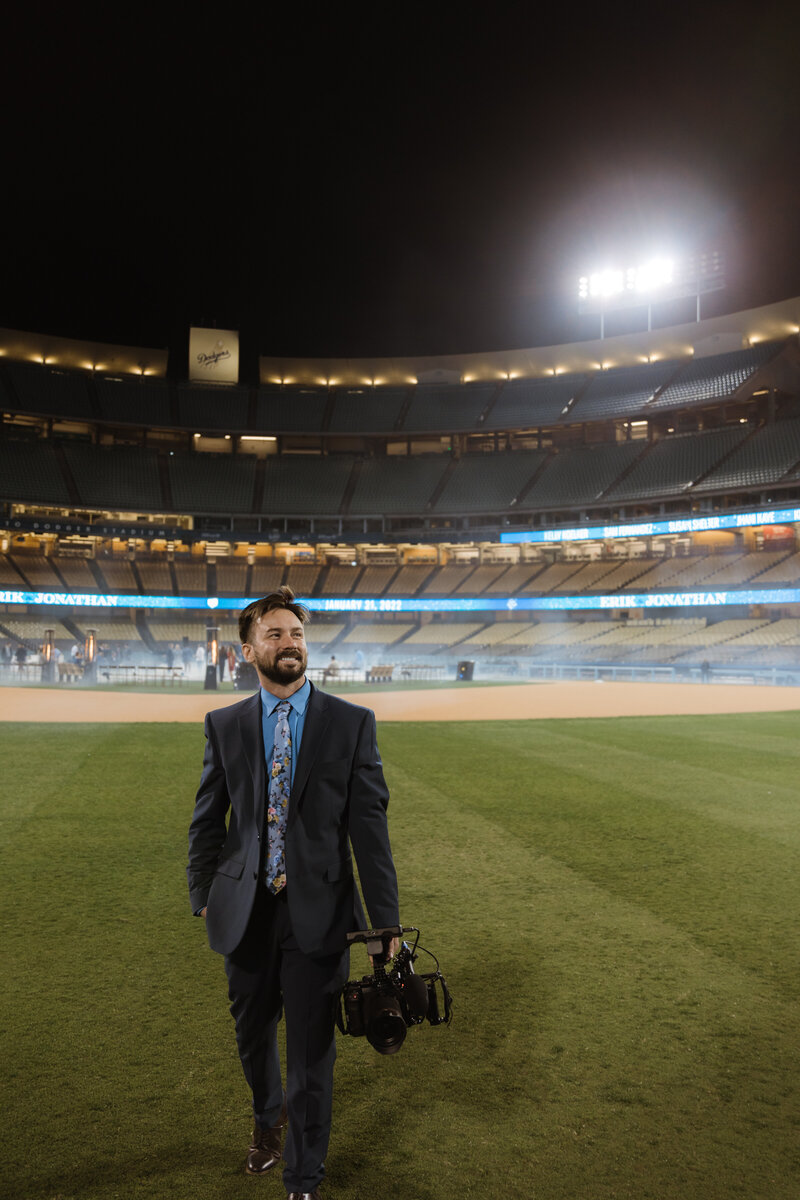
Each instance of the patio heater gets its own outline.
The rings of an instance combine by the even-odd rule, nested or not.
[[[96,629],[88,629],[86,633],[84,648],[84,669],[83,678],[85,682],[92,683],[96,681],[97,634]]]
[[[44,642],[42,648],[42,678],[43,682],[53,682],[55,679],[55,631],[51,628],[44,629]]]
[[[204,685],[204,690],[216,690],[218,686],[218,678],[217,674],[219,649],[219,631],[217,626],[208,625],[206,629],[207,642],[206,655],[206,671]]]

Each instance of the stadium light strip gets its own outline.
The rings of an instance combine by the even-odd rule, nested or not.
[[[661,534],[679,534],[731,529],[748,528],[800,522],[800,508],[722,514],[711,517],[683,518],[631,524],[598,526],[561,529],[532,530],[519,532],[501,532],[500,543],[550,543],[654,536]]]
[[[313,611],[323,613],[512,612],[673,608],[742,605],[776,605],[800,603],[800,588],[777,589],[596,595],[456,599],[392,598],[388,599],[328,598],[304,599],[299,601]],[[0,590],[0,603],[44,607],[75,607],[101,609],[201,610],[206,613],[241,611],[253,598],[190,597],[39,592]]]

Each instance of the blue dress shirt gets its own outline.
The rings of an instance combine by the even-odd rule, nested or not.
[[[307,678],[302,687],[288,698],[291,707],[288,715],[292,745],[291,768],[291,779],[293,783],[302,738],[307,706],[311,689]],[[262,724],[265,758],[267,766],[267,777],[269,780],[277,717],[274,710],[282,700],[261,686]]]

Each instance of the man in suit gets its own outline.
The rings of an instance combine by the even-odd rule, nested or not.
[[[204,765],[189,834],[188,880],[193,913],[204,918],[211,947],[224,956],[240,1059],[252,1093],[255,1127],[245,1169],[248,1174],[267,1174],[281,1160],[282,1131],[288,1120],[283,1177],[290,1200],[318,1200],[330,1132],[335,1051],[334,1026],[338,994],[348,975],[347,932],[368,926],[353,877],[352,847],[372,928],[399,925],[397,884],[385,819],[388,796],[376,743],[374,713],[317,690],[305,677],[307,658],[304,627],[309,615],[286,586],[244,608],[238,621],[243,656],[256,670],[261,687],[255,696],[206,715]],[[277,1027],[282,1011],[285,1015],[287,1075],[284,1093],[277,1046]]]

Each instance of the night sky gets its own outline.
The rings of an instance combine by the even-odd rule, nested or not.
[[[11,328],[157,347],[182,345],[192,322],[242,330],[244,353],[339,356],[457,353],[559,342],[596,334],[596,321],[577,317],[576,277],[586,269],[633,263],[652,252],[725,251],[729,287],[706,302],[708,315],[800,295],[800,70],[800,20],[793,5],[635,3],[591,6],[504,4],[459,10],[448,5],[295,4],[277,16],[272,6],[185,5],[165,16],[164,6],[22,6],[5,20],[4,246],[0,324]],[[666,319],[688,319],[692,311],[675,310]]]

